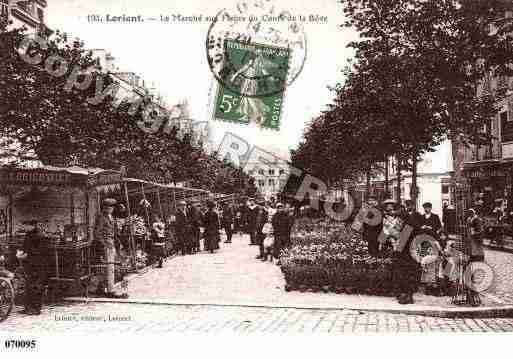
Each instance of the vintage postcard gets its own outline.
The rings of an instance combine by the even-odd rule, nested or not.
[[[369,345],[367,334],[419,333],[445,333],[451,344],[455,333],[513,332],[513,29],[513,3],[508,0],[389,0],[221,0],[153,1],[117,0],[0,0],[0,354],[69,353],[83,347],[85,334],[98,337],[82,351],[123,356],[156,347],[162,344],[212,352],[207,334],[250,335],[236,340],[238,357],[251,345],[280,356],[316,355],[328,347],[308,340],[282,341],[295,334],[337,338],[360,333],[368,340],[361,346],[381,351],[383,345]],[[189,342],[164,335],[202,336]],[[276,346],[256,337],[265,333]]]

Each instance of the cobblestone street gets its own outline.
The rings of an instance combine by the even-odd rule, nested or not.
[[[489,297],[493,296],[495,301],[509,304],[513,303],[513,253],[491,250],[486,250],[485,261],[492,267],[495,275],[495,279],[493,284],[489,291]]]
[[[513,332],[513,319],[453,319],[397,314],[377,313],[341,310],[311,310],[295,309],[200,306],[139,305],[135,304],[90,303],[46,308],[40,317],[32,317],[15,314],[5,322],[0,324],[0,332],[8,333],[45,334],[68,332],[74,333],[99,334],[108,332],[156,334],[168,332],[183,333],[355,333],[424,332]]]
[[[169,259],[163,269],[153,269],[132,279],[129,285],[130,299],[147,303],[165,301],[185,304],[92,303],[71,303],[46,307],[40,317],[25,316],[17,313],[21,308],[17,309],[6,322],[0,324],[0,331],[47,333],[70,331],[80,333],[93,333],[114,331],[124,333],[154,333],[169,332],[192,333],[332,333],[399,332],[492,332],[513,331],[513,318],[467,319],[455,319],[380,312],[366,310],[366,306],[377,303],[392,308],[397,305],[393,298],[313,293],[285,292],[283,278],[278,266],[254,260],[258,247],[248,246],[246,237],[235,236],[233,244],[222,244],[221,250],[215,254],[203,253]],[[495,302],[512,303],[513,254],[495,251],[487,251],[486,258],[498,275],[490,294]],[[416,300],[427,305],[422,296],[417,293]],[[341,309],[341,303],[349,308],[362,308],[357,310]],[[241,303],[251,303],[247,307]]]

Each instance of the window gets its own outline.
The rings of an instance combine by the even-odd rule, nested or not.
[[[481,130],[483,134],[486,134],[490,132],[491,123],[487,123],[483,124],[483,126]]]
[[[17,3],[18,7],[33,17],[37,16],[36,15],[36,11],[35,2],[32,0],[28,0],[30,1],[21,1]]]
[[[275,174],[275,170],[274,169],[270,169],[268,170],[269,174],[269,175],[273,176]]]
[[[511,122],[513,119],[511,118],[509,118],[508,113],[509,112],[505,111],[500,113],[500,120],[502,124],[503,120],[505,122]]]
[[[42,8],[38,8],[37,11],[38,18],[41,23],[45,22],[44,21],[44,10]]]
[[[260,187],[264,187],[265,185],[265,181],[263,180],[259,180],[258,183],[259,188]]]
[[[258,172],[258,174],[263,175],[264,175],[264,170],[263,169],[259,169]]]
[[[8,6],[8,1],[10,0],[0,0],[0,18],[8,18],[8,11],[9,7]]]
[[[275,180],[273,179],[269,179],[268,183],[270,184],[268,185],[273,187],[275,184]]]
[[[442,189],[441,190],[442,194],[448,194],[449,192],[449,185],[442,185]]]
[[[285,174],[285,170],[284,169],[280,169],[279,172],[280,176],[281,175]]]

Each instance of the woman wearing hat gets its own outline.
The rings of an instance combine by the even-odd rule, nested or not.
[[[379,238],[380,247],[383,251],[383,249],[390,249],[394,247],[395,242],[399,240],[399,237],[404,224],[403,220],[399,217],[397,209],[397,203],[390,199],[383,202],[384,208],[383,224],[383,228],[382,233]]]
[[[370,256],[374,257],[378,257],[379,248],[378,237],[382,231],[383,225],[381,218],[375,224],[372,220],[367,221],[362,219],[363,221],[363,234],[362,232],[363,238],[367,243],[368,251]],[[364,216],[369,219],[375,216],[379,216],[381,217],[381,213],[378,208],[378,202],[375,196],[370,195],[367,200],[367,205],[365,208],[365,212]]]
[[[174,226],[177,243],[180,252],[183,255],[190,253],[190,247],[188,244],[189,238],[191,235],[191,225],[190,214],[187,210],[187,204],[184,200],[177,203],[177,210],[175,214],[175,219]]]
[[[213,253],[215,249],[219,249],[219,217],[217,213],[214,209],[216,204],[212,201],[207,201],[207,211],[204,216],[205,238],[205,249]]]

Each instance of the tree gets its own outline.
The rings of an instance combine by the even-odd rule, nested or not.
[[[144,110],[152,99],[141,97],[141,104],[133,111],[133,105],[125,101],[118,105],[112,93],[99,103],[93,103],[89,100],[95,97],[98,83],[101,91],[107,88],[115,81],[110,75],[101,71],[92,55],[80,40],[69,40],[67,35],[58,31],[45,33],[48,47],[32,46],[26,52],[30,55],[41,55],[43,66],[35,66],[26,62],[18,51],[22,46],[25,33],[23,29],[14,29],[7,32],[4,23],[0,25],[0,137],[0,146],[11,151],[3,151],[2,157],[11,159],[14,155],[18,161],[29,159],[39,160],[46,164],[62,166],[76,165],[112,169],[127,168],[127,176],[164,183],[174,183],[189,180],[197,187],[212,190],[216,189],[214,183],[223,163],[205,152],[201,145],[192,145],[193,129],[180,129],[178,125],[164,131],[168,119],[163,119],[159,129],[143,130]],[[91,76],[91,85],[80,89],[69,85],[69,79],[75,75],[80,82]],[[64,71],[57,76],[54,72],[65,63]],[[233,185],[226,190],[233,190],[237,187]],[[50,62],[58,58],[62,60]]]
[[[345,14],[348,20],[346,25],[357,29],[361,38],[349,45],[355,50],[355,63],[345,71],[345,83],[335,86],[335,100],[324,120],[315,127],[309,127],[295,157],[307,162],[314,158],[317,163],[329,164],[330,170],[322,172],[328,177],[336,176],[330,169],[352,168],[348,162],[356,164],[353,168],[358,172],[368,172],[386,156],[395,156],[400,168],[415,170],[416,163],[420,157],[445,139],[457,136],[471,142],[488,140],[479,129],[491,120],[495,112],[491,96],[476,97],[478,83],[490,71],[502,74],[510,74],[509,65],[512,59],[511,22],[497,19],[504,9],[502,1],[463,0],[459,1],[409,0],[343,0]],[[331,150],[313,153],[312,139],[318,139]],[[489,31],[492,24],[498,25],[495,31]],[[305,162],[306,167],[314,166]]]

